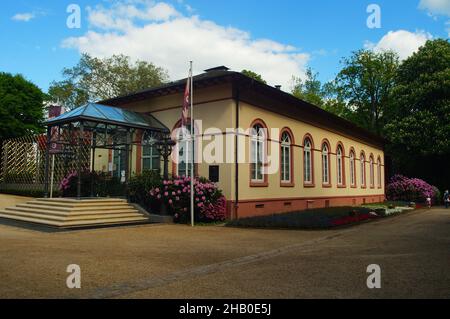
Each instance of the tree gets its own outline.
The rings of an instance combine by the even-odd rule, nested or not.
[[[0,72],[0,159],[2,158],[3,146],[3,140],[33,134],[39,133],[43,131],[44,113],[44,101],[45,95],[37,86],[27,80],[21,75],[15,75]],[[3,168],[0,164],[0,173]]]
[[[318,73],[314,73],[312,69],[308,68],[306,72],[306,78],[307,79],[303,80],[299,77],[293,77],[292,79],[293,85],[292,94],[296,97],[303,100],[320,107],[324,106],[325,100],[325,93],[321,83],[318,79]]]
[[[376,133],[381,135],[385,120],[384,117],[391,104],[392,92],[399,63],[398,56],[392,51],[377,53],[367,50],[361,50],[356,52],[349,58],[344,58],[342,62],[345,66],[338,74],[334,83],[339,100],[344,101],[349,112],[350,119],[358,125]]]
[[[66,107],[73,108],[88,103],[129,94],[134,92],[153,87],[158,86],[168,81],[168,76],[167,71],[150,63],[139,60],[133,63],[129,57],[124,55],[113,55],[112,57],[100,59],[92,57],[88,54],[83,54],[78,64],[72,68],[65,68],[62,72],[64,79],[58,82],[52,82],[48,92],[53,101],[61,104]]]
[[[28,135],[42,132],[44,119],[44,104],[45,94],[35,85],[27,80],[21,75],[15,75],[0,72],[0,140]]]
[[[385,133],[390,142],[388,150],[394,160],[394,169],[405,174],[421,177],[442,187],[450,180],[450,170],[449,166],[450,160],[450,43],[446,40],[438,39],[428,42],[409,58],[405,60],[398,70],[396,80],[396,84],[393,92],[394,100],[392,112],[392,118],[386,126]]]
[[[261,75],[254,72],[250,70],[242,70],[241,73],[251,78],[264,84],[267,84],[267,82],[263,79]]]

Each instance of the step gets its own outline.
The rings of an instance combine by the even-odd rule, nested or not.
[[[69,204],[67,203],[74,204],[85,203],[89,204],[100,203],[127,203],[127,200],[123,199],[112,199],[114,198],[109,199],[109,198],[104,199],[98,198],[100,199],[80,199],[82,200],[63,198],[38,198],[40,199],[36,199],[36,201],[41,202],[47,202],[64,203]]]
[[[65,208],[75,208],[80,207],[78,208],[91,207],[113,206],[121,206],[128,205],[128,203],[126,202],[105,202],[85,203],[81,203],[69,202],[65,203],[63,202],[43,201],[39,201],[33,200],[35,201],[30,201],[25,204],[30,204],[44,206],[60,207]]]
[[[33,213],[27,212],[8,210],[2,210],[4,211],[0,211],[0,214],[7,215],[14,217],[17,216],[24,217],[28,217],[32,218],[49,220],[62,222],[67,218],[63,216],[46,215]]]
[[[124,209],[133,208],[133,207],[127,204],[110,206],[109,205],[94,207],[89,206],[83,207],[61,207],[55,206],[37,205],[33,203],[34,204],[19,204],[15,206],[17,207],[24,208],[28,208],[42,210],[66,212],[74,212],[97,211],[109,211],[120,210]]]
[[[1,214],[12,216],[17,216],[48,220],[64,222],[71,221],[96,220],[101,219],[130,218],[137,217],[143,217],[143,214],[133,213],[111,214],[106,214],[96,215],[96,214],[80,216],[72,216],[70,215],[66,217],[49,215],[45,215],[27,212],[15,211],[0,211]]]
[[[149,220],[148,218],[142,217],[135,217],[133,218],[126,218],[106,219],[102,220],[102,219],[91,221],[88,223],[81,221],[66,222],[64,223],[60,226],[61,228],[72,227],[79,227],[95,225],[95,226],[104,225],[124,224],[127,223],[148,222]]]
[[[51,215],[49,216],[70,217],[80,217],[92,215],[96,215],[101,216],[105,215],[128,214],[139,214],[139,211],[133,207],[127,207],[123,209],[119,209],[107,211],[97,211],[95,210],[83,212],[78,211],[64,212],[55,211],[21,207],[9,207],[4,209],[7,212],[19,212],[28,213],[45,216]]]
[[[14,216],[6,214],[3,214],[1,211],[0,213],[0,218],[4,218],[14,220],[22,221],[40,224],[48,225],[52,226],[59,227],[62,225],[62,222],[58,222],[50,220],[39,218],[32,218],[20,216]]]
[[[47,225],[60,228],[77,227],[89,226],[93,225],[97,226],[106,225],[122,224],[131,223],[143,222],[148,221],[148,218],[143,217],[127,218],[103,219],[92,221],[88,223],[82,221],[78,221],[64,222],[65,223],[55,221],[37,218],[26,217],[20,216],[14,216],[6,215],[0,212],[0,218],[29,222],[31,223]]]

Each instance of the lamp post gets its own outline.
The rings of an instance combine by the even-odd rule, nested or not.
[[[171,155],[173,148],[176,144],[168,135],[164,135],[154,144],[156,148],[159,153],[163,158],[164,164],[163,175],[163,177],[166,181],[169,177],[168,170],[169,156]]]

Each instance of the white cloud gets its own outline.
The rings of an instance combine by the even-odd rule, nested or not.
[[[174,9],[172,5],[162,2],[156,3],[144,0],[128,0],[107,8],[100,6],[89,8],[88,18],[91,28],[87,33],[82,36],[65,39],[61,45],[66,48],[74,48],[98,57],[103,57],[122,53],[136,59],[140,59],[152,62],[167,69],[172,79],[186,78],[189,60],[194,60],[196,73],[200,73],[204,69],[220,65],[225,65],[236,71],[244,69],[249,69],[259,73],[272,85],[281,84],[286,91],[289,87],[292,75],[303,76],[306,64],[310,58],[309,54],[301,52],[293,46],[266,39],[255,39],[247,32],[235,28],[219,25],[214,22],[202,19],[197,16],[187,16]]]
[[[450,1],[448,0],[421,0],[419,4],[419,8],[427,11],[431,14],[440,15],[445,15],[450,16]]]
[[[11,19],[15,21],[26,22],[28,22],[34,18],[35,18],[36,15],[33,13],[19,13],[15,15],[11,18]]]
[[[410,56],[426,43],[427,40],[432,39],[432,35],[423,31],[411,32],[404,30],[398,30],[396,31],[390,31],[380,39],[379,43],[365,42],[365,48],[374,50],[376,52],[391,50],[395,52],[399,55],[400,59],[403,60]]]

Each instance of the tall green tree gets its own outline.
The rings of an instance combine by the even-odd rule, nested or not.
[[[325,100],[325,94],[321,82],[318,78],[318,73],[313,71],[310,67],[306,71],[306,77],[304,81],[302,78],[293,76],[292,81],[293,83],[292,94],[296,97],[303,100],[320,107],[324,106]]]
[[[167,82],[169,78],[167,71],[148,62],[139,60],[132,62],[130,57],[123,55],[114,55],[110,57],[101,59],[83,53],[77,65],[71,68],[65,68],[62,73],[64,80],[52,83],[48,92],[52,100],[67,107],[72,108],[82,105],[88,102],[93,102],[128,94],[145,89],[157,86]]]
[[[21,75],[15,75],[0,72],[0,159],[2,158],[3,148],[3,140],[42,132],[44,128],[44,104],[45,94],[35,85],[27,80]],[[0,173],[3,168],[0,164]]]
[[[25,79],[22,75],[14,75],[7,73],[0,73],[0,140],[43,132],[44,112],[44,104],[45,94],[34,84]]]
[[[304,81],[299,77],[293,77],[292,80],[293,85],[291,93],[296,97],[303,100],[320,107],[329,112],[344,118],[351,118],[351,113],[346,107],[346,105],[337,93],[337,89],[334,81],[328,82],[323,84],[318,78],[320,75],[309,67],[306,72],[306,77]]]
[[[386,126],[385,133],[390,142],[389,151],[392,155],[395,169],[406,174],[422,177],[439,186],[449,188],[450,174],[450,44],[448,40],[438,39],[428,42],[409,58],[405,60],[398,70],[396,80],[396,84],[393,95],[394,99],[392,114],[392,118]]]
[[[385,121],[385,116],[390,107],[392,99],[392,93],[399,64],[398,56],[392,51],[378,53],[368,50],[361,50],[353,53],[351,57],[342,59],[343,68],[338,74],[334,82],[335,88],[340,101],[345,101],[346,107],[349,112],[350,120],[363,127],[378,134],[381,134]]]
[[[250,70],[242,70],[241,73],[251,78],[264,84],[268,84],[267,83],[260,74],[254,72]]]

